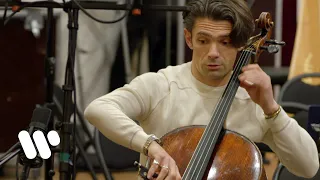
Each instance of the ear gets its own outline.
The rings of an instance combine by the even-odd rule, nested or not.
[[[187,44],[190,49],[193,49],[192,43],[192,39],[191,34],[185,27],[184,29],[184,33],[185,39]]]

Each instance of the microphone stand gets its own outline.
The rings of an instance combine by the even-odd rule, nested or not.
[[[71,122],[70,124],[70,118],[74,109],[73,105],[72,96],[72,92],[74,89],[75,84],[74,83],[74,75],[75,53],[76,45],[77,41],[78,21],[79,9],[71,8],[67,8],[68,18],[69,39],[68,50],[68,57],[65,75],[65,85],[63,85],[64,94],[63,115],[63,121],[61,125],[61,140],[60,163],[60,180],[70,180],[71,176],[72,166],[76,166],[70,160],[71,156],[72,158],[71,154],[75,153],[75,149],[71,148],[70,144],[71,140],[71,135],[73,132],[73,127]]]
[[[20,175],[20,176],[19,180],[27,180],[29,176],[29,172],[31,168],[37,168],[41,167],[43,162],[41,158],[37,157],[36,158],[31,160],[26,158],[25,154],[23,153],[22,148],[20,145],[20,143],[15,144],[18,145],[16,149],[8,155],[3,159],[2,160],[0,164],[0,167],[7,162],[17,155],[18,155],[18,157],[17,161],[22,165],[23,165],[23,169]]]
[[[73,131],[72,125],[70,122],[70,118],[73,111],[71,110],[74,108],[72,104],[72,92],[75,86],[74,72],[75,60],[75,54],[77,43],[78,20],[79,12],[79,7],[73,5],[71,0],[70,2],[66,4],[66,11],[68,14],[69,43],[68,46],[68,57],[66,70],[65,75],[65,84],[62,89],[64,90],[64,95],[63,118],[63,122],[61,128],[62,128],[61,135],[60,165],[60,180],[71,180],[71,173],[70,173],[72,166],[76,166],[70,160],[71,154],[75,153],[75,149],[70,148],[71,135]],[[175,11],[181,11],[182,7],[172,7],[168,6],[168,10]],[[157,10],[164,10],[167,8],[164,6],[150,6],[150,10],[152,7]],[[112,179],[111,174],[110,176],[108,172],[107,177]],[[114,9],[109,7],[104,9]],[[122,7],[119,4],[115,6]],[[73,139],[78,140],[74,136]],[[126,7],[122,6],[125,10]],[[90,5],[94,5],[91,2]],[[83,2],[79,2],[80,4]],[[110,6],[113,4],[109,4]]]
[[[62,108],[58,108],[59,104],[58,100],[54,98],[54,94],[55,64],[56,61],[54,55],[53,39],[54,35],[54,31],[53,27],[54,19],[53,8],[48,6],[47,11],[47,42],[45,64],[46,87],[46,103],[42,106],[50,108],[52,111],[56,110],[63,118],[63,112]],[[85,151],[80,141],[80,137],[77,133],[75,137],[77,147],[79,148],[79,153],[83,158],[86,165],[91,173],[93,179],[96,180],[97,178],[92,165],[89,159],[85,153]],[[55,173],[54,168],[54,156],[51,156],[49,159],[45,160],[45,180],[52,180]],[[54,125],[53,120],[54,116],[52,116],[48,126],[48,130],[54,129]],[[87,131],[88,136],[92,143],[93,142],[91,137]],[[80,118],[81,123],[84,124],[83,118]],[[61,123],[56,127],[61,128]],[[109,172],[103,172],[109,175]],[[65,114],[73,114],[68,112]],[[70,63],[73,64],[75,63]]]
[[[72,98],[72,92],[75,86],[74,72],[75,58],[75,54],[77,42],[79,7],[72,1],[65,4],[45,2],[38,3],[34,2],[27,2],[9,1],[7,6],[23,6],[30,5],[27,7],[43,7],[48,8],[48,12],[47,31],[48,35],[47,44],[47,55],[45,63],[46,67],[46,77],[47,93],[45,107],[53,108],[54,105],[53,100],[53,90],[54,70],[55,60],[53,56],[52,39],[53,30],[51,26],[53,19],[53,8],[63,8],[68,14],[68,26],[69,32],[68,57],[65,76],[65,83],[62,88],[64,92],[63,113],[63,121],[57,124],[57,129],[60,129],[60,136],[61,138],[60,149],[53,151],[60,152],[59,164],[60,180],[70,180],[71,178],[75,179],[75,177],[70,175],[72,171],[75,175],[74,166],[75,159],[71,160],[75,152],[74,143],[77,143],[77,139],[73,134],[73,123],[70,122],[70,118],[73,112],[76,114],[76,113]],[[122,5],[117,5],[119,4],[109,2],[79,1],[79,3],[83,8],[88,9],[126,10],[132,10],[126,4]],[[142,0],[136,6],[140,9],[154,11],[188,11],[185,6],[146,5],[144,5]],[[27,178],[29,171],[33,166],[37,167],[41,166],[43,160],[40,158],[33,160],[33,163],[29,162],[27,166],[25,166],[21,178]],[[54,174],[53,167],[53,159],[49,159],[45,161],[46,171],[45,178],[51,180]],[[0,167],[9,160],[21,151],[21,147],[20,150],[15,151],[11,155],[0,162]],[[53,119],[51,119],[48,130],[53,129]],[[0,6],[6,6],[5,2],[0,1]],[[19,158],[23,160],[28,158]],[[10,151],[16,150],[15,148]],[[83,159],[86,159],[85,155]]]
[[[44,106],[49,108],[52,110],[56,110],[63,118],[63,112],[62,108],[59,108],[59,103],[57,99],[54,99],[54,93],[55,63],[56,61],[54,55],[53,40],[54,34],[54,30],[52,27],[54,20],[53,8],[48,6],[47,11],[47,42],[45,64],[46,88],[46,102]],[[83,158],[88,168],[91,173],[93,179],[96,180],[97,178],[92,165],[88,158],[82,145],[80,141],[80,137],[77,133],[75,137],[76,144],[79,149],[79,153]],[[54,156],[51,156],[49,159],[45,160],[45,180],[52,180],[55,173],[54,168]],[[48,129],[54,129],[53,115],[48,126]],[[109,172],[103,172],[108,175],[111,176]],[[65,113],[71,116],[72,112]],[[92,141],[92,137],[88,134],[90,140]],[[61,123],[56,127],[61,128]],[[80,118],[82,124],[84,123],[82,118]],[[67,102],[67,104],[72,103],[73,102]],[[74,58],[72,61],[74,62]],[[70,107],[68,110],[72,108]],[[76,40],[76,35],[75,38]],[[73,64],[75,63],[70,63]]]
[[[53,21],[53,8],[48,6],[47,11],[47,20],[46,24],[47,34],[47,42],[45,62],[46,90],[46,102],[43,107],[49,107],[52,111],[54,107],[53,98],[54,85],[53,84],[55,76],[54,77],[55,67],[55,61],[53,47],[53,38],[54,32],[52,27]],[[55,174],[53,170],[54,162],[54,156],[51,156],[49,159],[45,160],[45,180],[52,180],[52,176]],[[48,128],[49,130],[54,129],[53,121],[53,117],[55,116],[51,116],[50,123],[49,121]]]

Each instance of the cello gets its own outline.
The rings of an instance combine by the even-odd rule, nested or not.
[[[257,63],[259,55],[266,50],[270,53],[275,53],[279,51],[277,45],[284,45],[284,42],[278,42],[274,40],[270,40],[271,30],[274,25],[271,19],[271,15],[267,12],[263,12],[255,22],[261,30],[259,34],[250,38],[246,46],[241,51],[232,75],[228,83],[217,104],[210,121],[207,126],[199,125],[192,125],[179,128],[169,132],[160,138],[162,142],[162,146],[167,153],[175,160],[183,180],[217,179],[230,180],[266,180],[267,178],[263,165],[262,155],[256,145],[248,138],[236,132],[225,129],[223,126],[236,93],[240,84],[238,77],[240,75],[242,67],[250,63]],[[148,158],[146,167],[136,162],[135,165],[139,166],[139,175],[145,179],[148,171],[148,167],[154,159]]]

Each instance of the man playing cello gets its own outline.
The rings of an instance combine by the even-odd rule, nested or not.
[[[184,32],[186,43],[192,51],[192,61],[176,66],[170,66],[155,73],[151,72],[140,75],[126,85],[93,101],[85,110],[85,118],[96,127],[110,140],[141,153],[140,162],[145,163],[148,156],[155,159],[148,172],[148,179],[158,168],[162,168],[156,180],[169,180],[182,179],[175,161],[157,142],[157,138],[177,128],[192,125],[207,125],[215,107],[232,74],[237,54],[246,43],[254,31],[254,21],[250,11],[245,2],[241,0],[193,0],[187,5],[191,11],[183,15],[185,26]],[[244,135],[254,142],[262,142],[268,145],[276,154],[289,171],[296,175],[309,178],[314,176],[319,168],[319,159],[315,142],[307,132],[299,126],[295,119],[290,118],[274,99],[270,77],[256,64],[251,64],[244,67],[239,77],[240,84],[227,117],[224,127]],[[133,120],[140,121],[138,126]]]

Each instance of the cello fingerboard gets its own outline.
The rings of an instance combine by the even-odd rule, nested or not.
[[[197,179],[201,179],[203,176],[216,144],[223,133],[222,128],[225,120],[227,116],[235,95],[239,87],[240,83],[238,79],[239,74],[241,73],[241,69],[250,62],[250,59],[253,52],[249,50],[243,50],[237,63],[234,69],[232,76],[225,89],[216,106],[215,110],[211,119],[203,134],[197,147],[186,170],[182,178],[184,180]]]

